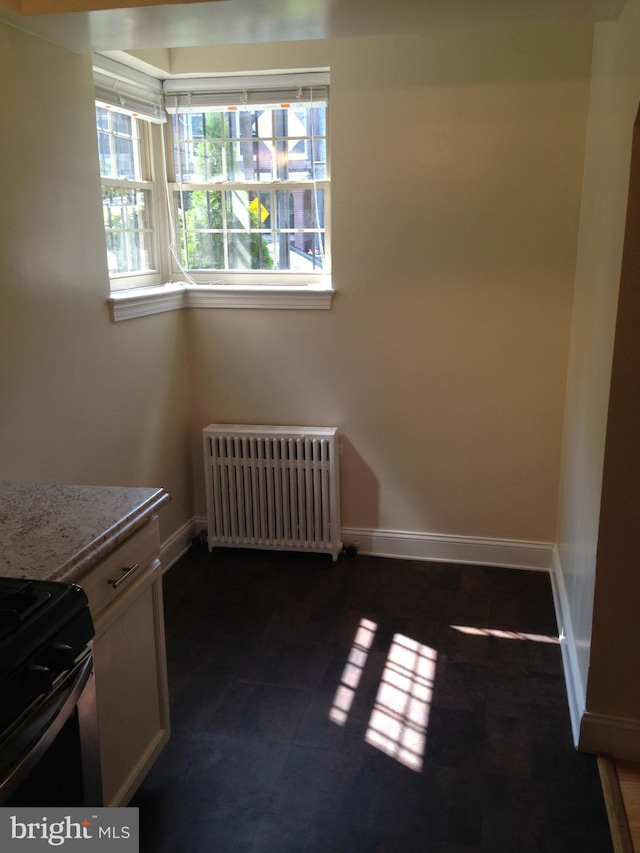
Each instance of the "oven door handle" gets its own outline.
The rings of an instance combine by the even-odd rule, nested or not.
[[[64,677],[54,690],[44,697],[39,698],[21,718],[0,745],[0,803],[4,802],[27,775],[51,744],[75,709],[79,699],[93,672],[93,661],[90,648],[86,653]]]

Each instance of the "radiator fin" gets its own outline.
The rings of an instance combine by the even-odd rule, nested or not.
[[[207,496],[208,544],[210,549],[216,546],[282,549],[300,549],[330,552],[335,560],[341,549],[337,428],[275,427],[212,424],[203,430]]]

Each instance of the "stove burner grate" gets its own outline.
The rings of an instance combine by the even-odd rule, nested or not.
[[[51,596],[51,592],[41,589],[37,589],[33,581],[26,581],[18,586],[6,586],[0,580],[0,638],[4,637],[19,630],[22,624],[28,620]]]

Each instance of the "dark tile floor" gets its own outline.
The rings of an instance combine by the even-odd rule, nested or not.
[[[399,561],[361,556],[332,563],[326,556],[195,548],[164,576],[165,604],[173,737],[131,804],[140,806],[142,853],[534,853],[610,853],[612,848],[595,758],[574,751],[549,580],[547,574],[485,567]]]

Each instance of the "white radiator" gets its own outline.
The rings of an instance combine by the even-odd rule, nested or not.
[[[209,550],[216,546],[329,552],[335,561],[342,548],[340,537],[339,450],[337,428],[211,424],[203,430],[208,528],[207,539]]]

